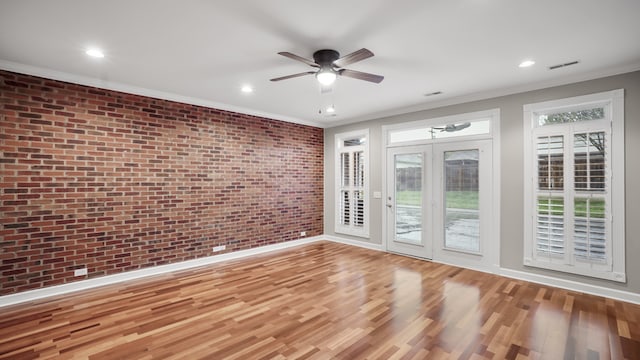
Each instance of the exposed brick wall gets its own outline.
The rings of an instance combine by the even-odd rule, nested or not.
[[[0,295],[82,279],[72,276],[75,268],[89,267],[89,278],[213,255],[212,247],[225,244],[228,252],[297,239],[303,230],[310,236],[321,235],[323,227],[323,129],[246,115],[0,71],[1,170]]]

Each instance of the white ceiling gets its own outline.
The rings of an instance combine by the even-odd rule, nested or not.
[[[298,0],[244,0],[240,1],[170,0],[0,0],[0,68],[58,79],[324,127],[487,97],[640,69],[640,0],[397,0],[306,1]],[[284,50],[310,59],[317,49],[334,49],[345,55],[364,47],[375,53],[375,57],[347,66],[350,69],[384,75],[384,80],[380,85],[340,76],[332,93],[323,95],[313,75],[278,82],[269,82],[270,78],[311,70],[308,66],[276,54]],[[102,59],[88,58],[84,52],[88,47],[101,47],[107,55]],[[338,113],[333,118],[318,114],[319,108],[333,102]],[[579,65],[549,71],[548,66],[579,60]],[[534,67],[521,69],[517,64],[526,59],[536,60]],[[239,91],[243,84],[253,85],[255,92],[247,95]],[[442,90],[442,95],[427,97],[423,94]]]

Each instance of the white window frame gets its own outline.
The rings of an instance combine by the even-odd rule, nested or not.
[[[525,105],[523,109],[524,153],[524,265],[626,283],[625,262],[625,214],[624,117],[624,89]],[[605,178],[608,183],[606,195],[606,208],[605,215],[607,231],[606,236],[607,254],[605,263],[599,262],[577,261],[573,255],[573,199],[574,195],[573,160],[569,155],[573,153],[571,149],[574,134],[593,131],[604,131],[607,147],[605,162]],[[559,135],[564,136],[564,185],[561,195],[565,200],[565,209],[570,209],[565,213],[564,228],[564,255],[558,258],[538,256],[536,250],[537,180],[538,163],[536,149],[536,139],[540,136]],[[605,120],[588,120],[572,123],[539,125],[537,115],[542,114],[569,111],[590,106],[603,106],[605,110]]]
[[[369,194],[370,174],[370,169],[369,162],[370,156],[369,145],[370,141],[369,132],[369,128],[365,129],[336,134],[335,137],[335,158],[334,156],[335,167],[335,232],[338,233],[361,237],[365,238],[369,238],[369,230],[370,198]],[[346,153],[350,153],[350,159],[353,159],[353,152],[363,151],[364,161],[363,160],[364,170],[364,204],[363,227],[355,226],[352,220],[349,225],[341,224],[341,216],[340,212],[341,206],[341,192],[343,189],[341,175],[341,154]],[[344,141],[355,138],[364,139],[364,144],[355,146],[344,146]],[[355,202],[350,200],[351,209],[350,213],[352,217],[355,213],[354,208]],[[353,171],[354,162],[350,160],[350,171]],[[348,187],[350,191],[353,188]]]

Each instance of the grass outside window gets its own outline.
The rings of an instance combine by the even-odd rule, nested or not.
[[[478,191],[446,191],[446,204],[447,208],[471,209],[478,210]],[[420,206],[422,193],[421,191],[398,191],[396,194],[396,202],[398,206]]]
[[[592,198],[582,198],[576,197],[574,200],[574,214],[576,217],[605,218],[605,203],[604,199]],[[564,216],[564,209],[563,198],[559,197],[538,197],[537,211],[539,215]]]

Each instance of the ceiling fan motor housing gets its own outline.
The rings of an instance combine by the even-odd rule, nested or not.
[[[341,56],[338,51],[328,49],[324,49],[316,51],[313,55],[314,60],[318,65],[323,66],[329,66]]]

